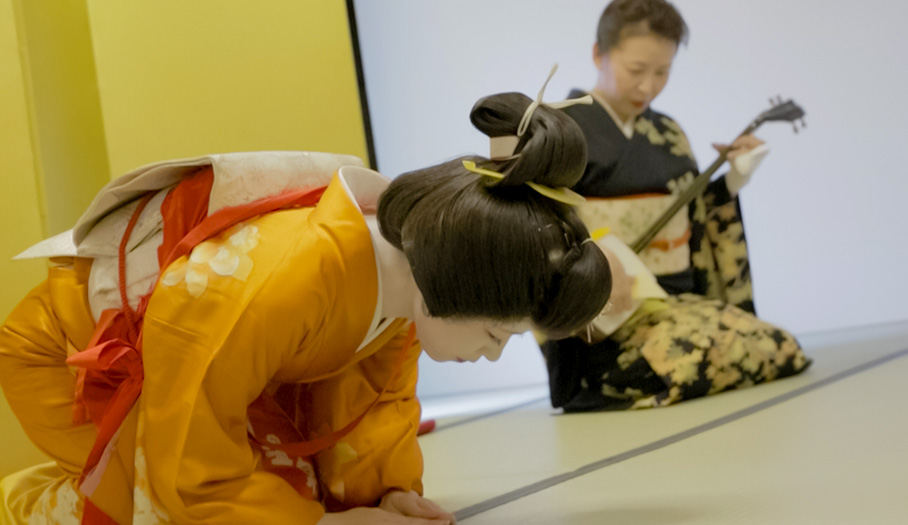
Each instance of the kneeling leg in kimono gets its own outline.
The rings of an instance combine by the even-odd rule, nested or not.
[[[692,294],[686,294],[662,300],[650,300],[610,337],[592,345],[577,337],[543,344],[551,376],[553,403],[568,412],[656,407],[673,404],[685,400],[748,386],[796,374],[806,368],[810,362],[802,352],[796,339],[789,333],[764,321],[734,305]],[[558,366],[572,361],[576,366]]]
[[[614,332],[604,339],[591,343],[582,336],[541,343],[549,374],[552,405],[568,412],[633,409],[666,406],[690,399],[757,384],[800,373],[811,364],[792,333],[755,317],[746,246],[739,209],[734,201],[713,207],[711,195],[704,199],[699,199],[695,205],[711,212],[693,215],[705,218],[704,224],[698,225],[704,240],[692,258],[704,284],[703,295],[690,293],[671,295],[664,299],[648,299]]]

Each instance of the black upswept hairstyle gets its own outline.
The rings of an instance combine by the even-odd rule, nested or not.
[[[586,140],[575,122],[559,110],[542,106],[537,108],[517,147],[518,156],[498,162],[482,157],[464,157],[398,176],[380,198],[378,216],[382,235],[393,245],[404,252],[431,316],[457,318],[487,318],[505,321],[530,319],[537,328],[553,337],[564,337],[582,328],[601,312],[611,292],[611,276],[608,262],[599,248],[588,240],[589,232],[570,206],[542,195],[524,183],[530,182],[553,187],[571,187],[581,178],[586,162]],[[470,114],[475,126],[490,137],[516,135],[520,120],[532,100],[518,92],[489,96],[478,101]],[[505,179],[498,180],[471,172],[463,166],[463,160],[471,160],[481,167],[505,174]]]
[[[652,32],[674,42],[678,47],[682,43],[686,43],[688,38],[688,29],[686,24],[678,11],[672,4],[664,0],[613,0],[604,10],[600,18],[597,31],[597,43],[599,52],[603,53],[618,45],[626,30],[636,33],[638,29],[641,33]]]

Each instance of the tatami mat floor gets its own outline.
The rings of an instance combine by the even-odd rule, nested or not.
[[[542,390],[527,389],[508,409],[496,406],[486,413],[439,419],[437,430],[420,438],[426,464],[425,494],[456,514],[465,525],[496,524],[908,524],[908,329],[885,327],[871,332],[830,334],[804,345],[815,362],[805,375],[656,410],[568,415],[557,414],[539,394]]]

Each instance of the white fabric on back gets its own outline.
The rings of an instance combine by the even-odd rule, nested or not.
[[[117,258],[119,244],[140,197],[150,191],[158,191],[140,215],[128,242],[126,261],[127,299],[134,309],[140,297],[150,291],[158,276],[157,249],[163,242],[161,204],[169,190],[186,176],[205,166],[212,165],[214,176],[209,202],[209,215],[225,207],[245,204],[261,198],[296,190],[327,185],[334,173],[342,166],[363,166],[362,160],[355,156],[316,152],[270,151],[220,154],[158,162],[144,166],[113,180],[100,191],[73,229],[38,243],[15,257],[19,259],[60,256],[76,256],[93,258],[88,290],[90,308],[96,321],[104,309],[120,307]]]

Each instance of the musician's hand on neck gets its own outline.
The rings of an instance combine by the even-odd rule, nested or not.
[[[720,153],[728,149],[727,159],[732,160],[737,156],[748,152],[765,143],[765,142],[753,135],[742,135],[735,140],[731,145],[714,143],[711,145]]]

